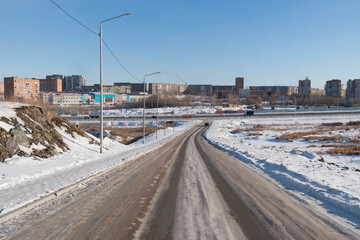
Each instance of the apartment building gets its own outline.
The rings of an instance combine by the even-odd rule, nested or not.
[[[250,95],[255,96],[265,97],[274,96],[286,96],[299,93],[298,92],[298,87],[294,86],[251,86],[249,87],[250,91]]]
[[[71,76],[65,76],[65,78],[63,82],[63,86],[62,86],[64,90],[82,90],[80,89],[84,86],[86,86],[86,77],[81,75],[73,75]]]
[[[347,82],[346,93],[346,98],[347,100],[354,99],[360,99],[360,79],[356,79],[352,80],[350,78]]]
[[[244,89],[244,78],[242,77],[237,77],[235,80],[235,89],[238,93],[239,89]]]
[[[336,98],[341,98],[342,94],[342,87],[341,80],[337,79],[333,79],[326,82],[324,89],[325,89],[325,95],[328,96]]]
[[[4,94],[6,98],[10,98],[13,97],[29,99],[32,98],[37,98],[39,97],[40,89],[40,80],[38,79],[16,78],[18,77],[5,77],[4,80]]]
[[[86,77],[81,75],[75,75],[67,76],[58,74],[54,74],[52,75],[48,75],[47,74],[46,79],[61,79],[62,83],[62,90],[81,90],[83,86],[86,86]]]
[[[159,83],[149,83],[149,93],[152,94],[168,94],[172,95],[181,94],[187,89],[188,85],[182,84],[177,84]]]
[[[43,92],[62,92],[62,79],[58,79],[52,78],[48,79],[48,78],[46,79],[40,79],[40,91]]]
[[[200,95],[204,94],[210,96],[212,95],[212,85],[188,85],[188,86],[184,93],[187,94]]]
[[[299,95],[308,96],[311,94],[311,80],[306,77],[305,80],[299,80],[298,91],[298,93]]]
[[[0,82],[0,95],[3,95],[4,93],[4,82]]]

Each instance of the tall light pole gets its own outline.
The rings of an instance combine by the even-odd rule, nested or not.
[[[156,102],[157,108],[156,123],[156,139],[158,139],[158,120],[159,116],[158,105],[158,83],[156,86],[156,94],[157,98]]]
[[[124,14],[123,14],[100,22],[100,34],[99,32],[100,40],[100,153],[104,152],[103,151],[103,81],[102,62],[102,25],[103,23],[120,17],[132,15],[128,13]]]
[[[144,89],[143,96],[143,144],[145,144],[145,90],[146,92],[145,83],[145,78],[148,76],[156,74],[160,74],[160,72],[153,72],[155,73],[151,73],[144,75],[143,82],[143,88],[144,86],[143,91]]]

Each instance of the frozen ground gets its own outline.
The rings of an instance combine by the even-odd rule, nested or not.
[[[195,114],[212,114],[216,112],[216,108],[209,106],[189,106],[187,107],[167,107],[159,108],[158,110],[160,115],[174,115]],[[142,116],[143,114],[143,109],[141,108],[131,108],[129,109],[104,110],[104,116]],[[148,115],[156,115],[157,111],[157,108],[148,108],[150,109],[145,109],[145,113]]]
[[[4,163],[0,163],[0,216],[35,200],[43,196],[48,195],[70,185],[95,174],[101,172],[146,153],[159,146],[165,143],[170,139],[177,136],[199,122],[195,120],[185,124],[179,121],[175,129],[167,127],[166,136],[164,130],[158,131],[158,138],[157,140],[154,133],[146,137],[145,144],[142,144],[142,139],[130,145],[124,145],[112,140],[105,138],[104,143],[104,154],[99,154],[99,145],[90,144],[88,139],[75,134],[75,138],[73,138],[62,129],[58,128],[57,130],[63,137],[70,150],[62,154],[46,159],[41,159],[30,157],[22,157],[16,156],[9,159],[6,159]],[[12,117],[16,117],[15,113],[12,109],[14,103],[1,103],[0,116]],[[8,130],[12,126],[0,121],[0,127]],[[139,125],[135,121],[134,126]]]
[[[208,131],[204,134],[208,141],[219,148],[223,149],[240,160],[254,167],[277,180],[287,188],[298,192],[314,199],[329,211],[346,218],[353,223],[356,227],[360,227],[360,155],[331,154],[327,152],[334,145],[352,145],[359,146],[360,127],[340,128],[320,128],[323,123],[358,121],[357,117],[304,117],[295,119],[275,118],[258,119],[254,118],[244,120],[222,120],[214,121]],[[291,141],[275,139],[283,135],[287,136],[295,132],[310,132],[314,134],[306,135],[310,139],[299,138]]]

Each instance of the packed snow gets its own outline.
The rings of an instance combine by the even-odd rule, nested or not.
[[[338,117],[306,117],[287,119],[289,118],[249,118],[245,120],[222,120],[214,121],[204,136],[213,145],[224,150],[245,163],[276,179],[287,188],[295,191],[314,199],[328,210],[346,218],[360,227],[360,155],[331,154],[327,152],[334,144],[351,145],[345,141],[354,142],[358,147],[359,143],[360,127],[345,127],[332,131],[319,133],[315,132],[306,140],[301,138],[290,141],[275,137],[288,136],[292,133],[297,132],[316,131],[321,124],[340,122],[345,124],[351,121],[358,121],[358,117],[354,116]],[[325,141],[315,140],[325,134]],[[330,142],[332,135],[337,143]]]

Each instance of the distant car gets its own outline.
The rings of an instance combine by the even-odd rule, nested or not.
[[[155,115],[153,115],[152,118],[157,118],[157,116]]]
[[[209,122],[205,122],[204,126],[207,127],[209,127]]]
[[[91,119],[91,117],[89,116],[84,116],[84,119]]]
[[[252,110],[246,110],[245,112],[245,116],[250,116],[254,115],[254,111]]]

